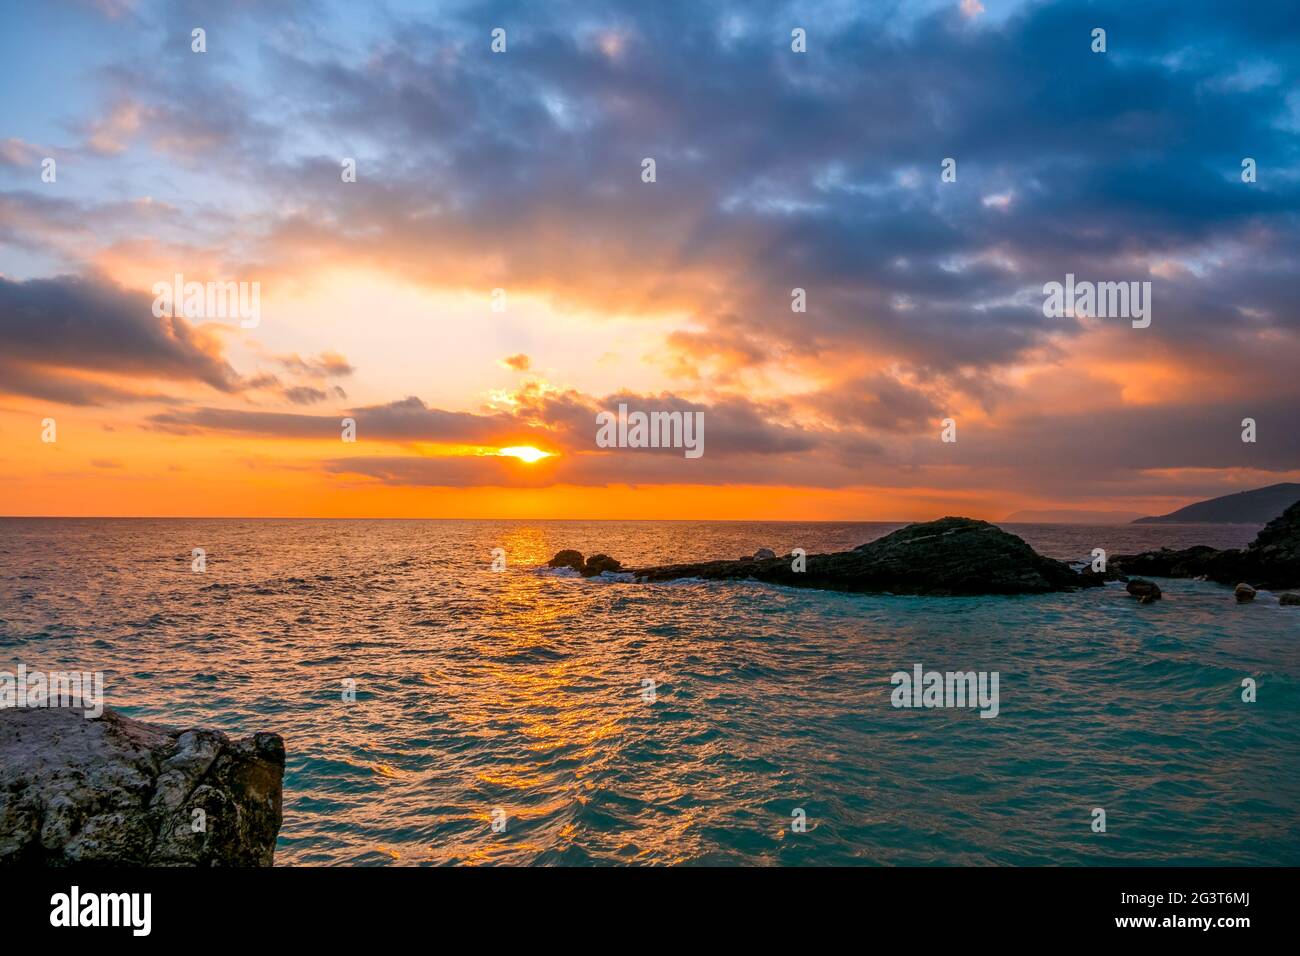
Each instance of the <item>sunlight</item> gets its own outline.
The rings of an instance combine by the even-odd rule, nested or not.
[[[496,453],[501,456],[515,457],[527,463],[533,463],[547,457],[552,457],[553,453],[543,451],[531,446],[513,446],[501,449]]]

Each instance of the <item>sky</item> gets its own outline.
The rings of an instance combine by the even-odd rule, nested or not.
[[[1300,217],[1300,17],[1285,4],[1081,2],[504,2],[0,2],[0,452],[0,514],[899,520],[961,514],[996,520],[1023,508],[1165,513],[1192,501],[1300,477]],[[598,445],[597,414],[619,408],[702,415],[705,452]],[[1045,284],[1078,281],[1150,283],[1150,325],[1096,313],[1045,316]],[[255,283],[257,320],[158,307],[156,283]]]

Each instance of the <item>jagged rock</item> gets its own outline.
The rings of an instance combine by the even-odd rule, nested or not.
[[[553,558],[548,561],[548,566],[552,568],[564,567],[568,567],[578,571],[582,570],[584,563],[584,558],[581,552],[574,550],[560,550]]]
[[[1220,551],[1206,546],[1199,546],[1179,551],[1165,549],[1134,555],[1113,556],[1110,564],[1125,573],[1140,573],[1169,577],[1204,577],[1219,584],[1246,582],[1257,588],[1276,590],[1300,586],[1300,502],[1297,502],[1263,528],[1252,543],[1245,548]]]
[[[766,560],[773,559],[777,556],[773,550],[765,548],[759,548],[753,555],[753,560]]]
[[[1300,593],[1292,592],[1287,592],[1279,595],[1279,604],[1285,606],[1300,606]]]
[[[847,552],[807,556],[805,571],[795,571],[787,560],[746,558],[734,562],[725,560],[634,569],[638,581],[663,581],[691,577],[707,579],[751,579],[784,585],[854,592],[879,592],[920,595],[1028,594],[1075,589],[1089,584],[1065,563],[1038,555],[1024,540],[984,521],[949,516],[937,521],[913,524]]]
[[[1297,502],[1263,528],[1252,543],[1241,552],[1224,552],[1239,557],[1228,560],[1212,569],[1211,579],[1227,584],[1232,580],[1248,582],[1259,589],[1278,590],[1300,586],[1300,502]]]
[[[607,571],[616,572],[621,569],[621,563],[606,554],[596,554],[588,557],[581,569],[582,577],[593,577]]]
[[[1151,603],[1162,598],[1162,593],[1159,587],[1153,582],[1138,578],[1134,578],[1126,584],[1126,591],[1131,595],[1140,599],[1140,603],[1146,604]]]
[[[130,719],[107,709],[97,718],[86,718],[81,710],[52,708],[8,708],[0,711],[0,866],[168,866],[270,866],[282,817],[282,781],[285,759],[283,739],[276,733],[261,733],[234,741],[218,730],[180,730]]]
[[[1234,590],[1234,597],[1238,603],[1246,603],[1254,600],[1257,593],[1256,589],[1245,583],[1239,583]]]

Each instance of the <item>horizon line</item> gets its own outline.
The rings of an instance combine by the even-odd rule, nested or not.
[[[558,517],[451,517],[395,516],[207,515],[43,515],[0,515],[0,520],[111,520],[134,521],[156,520],[211,521],[463,521],[604,522],[699,523],[834,524],[907,524],[937,520],[932,518],[849,519],[685,518],[638,517],[616,518]],[[1044,521],[1011,521],[1007,519],[970,519],[987,521],[992,524],[1040,524],[1094,526],[1124,526],[1134,524],[1136,520],[1110,522]],[[1260,522],[1209,522],[1215,524],[1235,523],[1242,524],[1256,524]],[[954,513],[941,517],[971,517]],[[1192,525],[1205,522],[1184,522]]]

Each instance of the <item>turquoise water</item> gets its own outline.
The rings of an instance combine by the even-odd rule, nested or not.
[[[1228,589],[1202,582],[1164,581],[1165,601],[1141,607],[1116,586],[1064,595],[967,599],[845,595],[736,583],[638,585],[537,569],[559,548],[605,551],[630,563],[741,556],[758,548],[829,550],[860,544],[897,525],[655,522],[92,520],[0,519],[0,667],[103,669],[109,705],[146,720],[282,732],[289,752],[278,864],[560,863],[875,864],[1300,864],[1300,609],[1279,607],[1272,594],[1238,607]],[[1257,529],[1237,526],[1038,526],[1011,527],[1041,551],[1064,559],[1188,543],[1242,545]],[[981,720],[975,710],[892,708],[890,675],[920,662],[926,669],[998,671],[1000,716]],[[193,547],[207,549],[207,572],[190,572]],[[1242,678],[1258,681],[1258,702],[1241,702]],[[1092,808],[1106,809],[1107,833],[1092,833]],[[807,832],[791,832],[794,809],[806,811]],[[342,680],[357,681],[357,701],[342,701]],[[492,571],[492,548],[504,548],[507,569]],[[505,832],[492,832],[493,810],[504,813]]]

